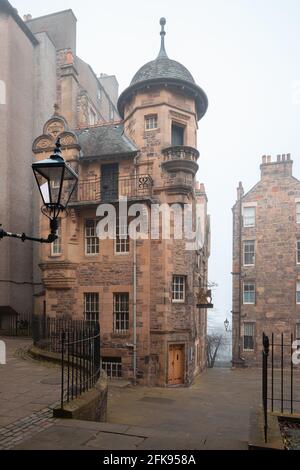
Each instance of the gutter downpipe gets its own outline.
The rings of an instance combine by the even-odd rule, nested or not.
[[[138,384],[137,383],[137,242],[136,237],[133,241],[133,367],[134,385]],[[134,160],[135,187],[137,188],[137,155]]]

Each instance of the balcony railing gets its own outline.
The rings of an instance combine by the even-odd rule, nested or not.
[[[197,149],[191,147],[183,146],[176,146],[174,147],[170,147],[162,150],[163,155],[164,159],[162,166],[166,171],[174,173],[180,171],[190,173],[195,176],[198,170],[198,166],[197,161],[199,157],[199,153]]]
[[[153,183],[151,176],[146,174],[144,175],[137,175],[137,177],[131,176],[121,176],[105,181],[98,177],[90,178],[79,181],[77,189],[72,197],[71,203],[84,202],[94,202],[96,203],[113,201],[117,200],[121,197],[126,197],[129,199],[143,199],[152,197]]]

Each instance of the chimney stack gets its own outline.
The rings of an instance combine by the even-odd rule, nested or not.
[[[32,20],[32,15],[31,14],[27,14],[23,16],[24,23],[25,22]]]
[[[239,185],[237,189],[237,200],[239,201],[244,195],[244,189],[242,183],[243,182],[239,182]]]
[[[266,156],[268,157],[263,156],[262,160],[261,171],[261,178],[270,177],[274,178],[281,177],[287,177],[292,176],[292,172],[293,162],[291,159],[291,154],[277,154],[277,160],[273,162],[271,156]]]

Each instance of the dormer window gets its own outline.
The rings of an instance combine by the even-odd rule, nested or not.
[[[157,115],[153,115],[149,116],[146,116],[145,119],[145,130],[147,131],[152,130],[156,130],[158,127],[158,119]]]
[[[185,127],[179,124],[173,122],[172,125],[172,146],[183,146],[184,144],[184,139]]]

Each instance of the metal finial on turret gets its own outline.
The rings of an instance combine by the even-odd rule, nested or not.
[[[160,34],[161,36],[161,48],[158,57],[168,57],[165,48],[165,39],[166,33],[164,28],[166,24],[166,20],[165,18],[161,18],[160,20],[161,30]]]

